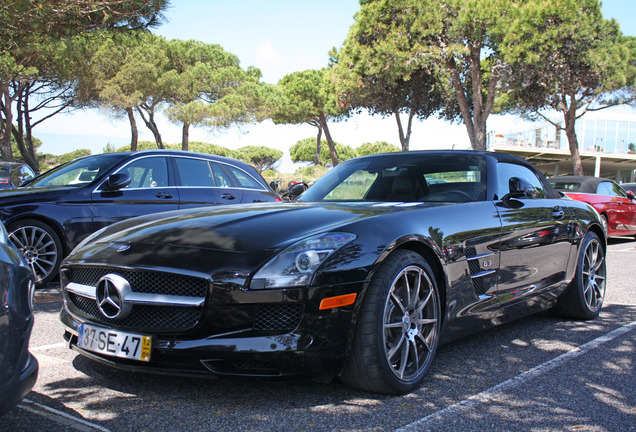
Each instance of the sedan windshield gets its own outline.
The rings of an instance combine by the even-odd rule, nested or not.
[[[451,157],[447,155],[418,155],[397,154],[380,157],[356,159],[342,163],[327,173],[301,196],[300,201],[307,202],[330,201],[354,201],[417,202],[464,202],[485,200],[486,183],[484,159],[478,156],[468,155],[459,155]]]
[[[78,187],[92,182],[102,174],[107,171],[123,158],[121,154],[108,154],[104,155],[99,155],[78,159],[62,165],[48,171],[27,184],[28,187],[74,186]]]

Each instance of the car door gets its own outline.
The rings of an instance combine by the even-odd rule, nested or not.
[[[173,157],[180,198],[179,208],[187,208],[225,204],[237,204],[242,202],[243,192],[236,185],[230,174],[224,169],[223,165],[209,160],[190,157]]]
[[[168,157],[162,156],[144,156],[130,162],[118,169],[113,173],[127,173],[131,179],[130,185],[118,190],[110,191],[105,189],[102,183],[93,191],[91,207],[94,230],[128,218],[148,214],[178,209],[179,197],[177,189],[174,185],[170,174]]]
[[[525,166],[499,161],[497,174],[499,190],[497,196],[501,197],[496,203],[502,222],[501,254],[498,287],[498,296],[502,303],[510,302],[529,297],[561,285],[565,279],[568,262],[572,245],[570,239],[569,230],[571,217],[562,199],[548,198],[542,183],[535,173]],[[512,178],[521,179],[534,187],[536,193],[535,197],[513,198],[506,197],[509,191],[509,183]]]
[[[616,234],[621,234],[630,235],[636,233],[636,203],[629,198],[622,188],[613,182],[604,182],[598,185],[597,191],[602,189],[604,194],[609,196],[608,208],[611,210],[610,219],[611,228],[616,231]]]

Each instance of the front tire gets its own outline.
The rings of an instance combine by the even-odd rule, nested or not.
[[[575,276],[565,292],[559,300],[555,309],[558,314],[567,318],[586,320],[594,319],[599,315],[604,299],[606,284],[606,264],[604,248],[598,236],[590,230],[585,237],[580,248]]]
[[[62,246],[58,235],[50,226],[37,220],[26,219],[11,224],[9,228],[9,236],[11,240],[19,250],[31,268],[36,279],[36,285],[40,287],[45,285],[49,282],[57,275],[60,263],[63,257]]]
[[[399,250],[388,257],[371,281],[360,311],[350,353],[345,365],[341,378],[347,384],[366,391],[389,394],[402,394],[410,391],[419,385],[430,366],[435,355],[440,335],[440,305],[439,292],[431,267],[421,256],[411,251]]]

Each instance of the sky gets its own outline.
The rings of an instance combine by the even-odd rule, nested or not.
[[[237,55],[243,68],[254,66],[261,70],[263,82],[275,84],[286,74],[307,69],[317,69],[327,66],[329,49],[341,47],[354,20],[354,15],[359,9],[359,0],[172,0],[172,5],[166,13],[167,22],[154,29],[155,33],[170,39],[192,39],[220,45],[227,51]],[[98,110],[85,110],[56,116],[44,122],[34,130],[34,135],[42,140],[41,153],[61,154],[82,148],[90,149],[93,154],[100,153],[107,144],[122,146],[130,143],[130,128],[127,120],[112,118]],[[285,153],[278,170],[289,173],[296,169],[288,154],[289,148],[299,140],[316,136],[317,128],[307,125],[274,125],[270,120],[257,124],[217,131],[201,128],[190,128],[190,141],[205,141],[233,149],[249,145],[267,146],[281,150]],[[345,121],[329,124],[334,141],[356,147],[366,142],[385,141],[400,146],[395,118],[359,114]],[[433,118],[414,122],[410,145],[411,150],[449,148],[470,148],[466,127]],[[602,10],[605,18],[616,18],[624,34],[636,37],[636,0],[604,0]],[[515,117],[491,115],[488,120],[488,130],[509,130],[523,126],[523,122]],[[164,143],[181,143],[181,128],[160,118],[159,127]],[[142,122],[138,121],[140,140],[154,141],[153,136]]]

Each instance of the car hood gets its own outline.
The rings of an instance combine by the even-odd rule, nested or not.
[[[49,187],[15,187],[0,189],[0,205],[8,201],[12,202],[18,200],[37,200],[42,195],[53,196],[60,195],[70,192],[68,191],[77,189],[75,188],[67,186]]]
[[[248,205],[224,206],[162,213],[135,218],[114,225],[101,232],[92,242],[103,243],[159,245],[239,252],[249,252],[278,246],[283,247],[293,242],[321,232],[341,229],[345,226],[363,220],[385,214],[408,210],[416,207],[411,203],[407,205],[380,203],[364,205],[354,204],[294,203],[286,204],[277,203]],[[417,207],[427,206],[418,203]]]
[[[243,282],[248,275],[281,250],[299,240],[327,231],[358,232],[357,223],[391,213],[409,211],[430,205],[421,203],[398,204],[394,203],[348,204],[301,203],[277,204],[262,203],[251,205],[221,206],[162,213],[131,219],[110,226],[90,237],[73,251],[65,261],[65,265],[75,264],[157,269],[177,268],[181,272],[210,275],[217,281],[230,279],[239,284]],[[376,224],[386,224],[384,220]]]

